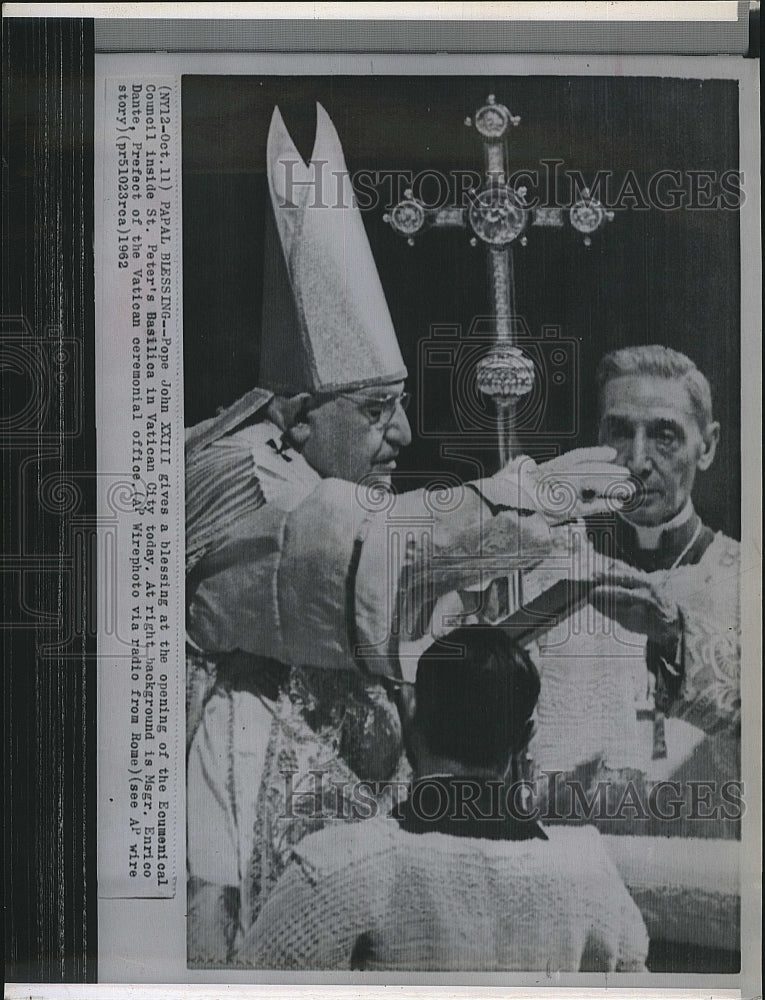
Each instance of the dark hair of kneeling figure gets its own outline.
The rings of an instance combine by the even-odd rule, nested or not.
[[[459,629],[428,647],[418,661],[416,684],[403,692],[400,702],[406,750],[415,775],[409,797],[396,814],[403,828],[414,833],[436,832],[484,838],[516,840],[547,837],[537,823],[525,816],[521,763],[534,728],[532,718],[541,688],[538,671],[528,654],[504,629],[472,624]]]
[[[522,761],[534,728],[532,718],[540,692],[539,672],[527,653],[504,629],[472,624],[459,629],[428,647],[418,660],[416,683],[397,686],[397,702],[401,716],[406,753],[414,773],[409,798],[395,807],[393,814],[404,831],[415,834],[439,833],[455,836],[504,840],[549,839],[537,822],[523,813]],[[351,970],[364,971],[376,957],[372,937],[364,932],[355,940],[350,963]]]

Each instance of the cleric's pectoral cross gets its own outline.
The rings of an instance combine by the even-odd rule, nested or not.
[[[652,709],[640,708],[636,710],[636,717],[638,721],[650,721],[652,724],[652,760],[665,759],[667,756],[666,736],[665,723],[665,715],[656,705]]]
[[[416,235],[430,228],[465,228],[471,231],[471,245],[483,244],[486,250],[492,311],[495,321],[495,343],[489,354],[478,363],[476,375],[478,389],[493,400],[496,412],[500,468],[513,457],[513,419],[517,400],[533,388],[535,374],[532,361],[516,346],[514,333],[515,295],[513,275],[512,243],[518,240],[523,247],[527,242],[526,231],[529,226],[564,228],[566,215],[573,228],[584,235],[585,246],[590,244],[592,235],[614,216],[587,192],[569,208],[528,206],[525,187],[512,187],[509,182],[506,135],[510,126],[518,126],[520,120],[490,94],[486,102],[465,125],[473,125],[482,137],[484,149],[484,181],[480,189],[469,191],[470,200],[468,206],[427,209],[410,191],[384,218],[412,246]]]
[[[646,692],[646,706],[635,709],[638,722],[651,722],[652,760],[667,759],[666,730],[666,716],[661,704],[662,700],[660,696],[661,684],[661,671],[659,665],[662,661],[649,641],[647,648],[648,684]],[[676,675],[675,668],[664,660],[664,668]]]

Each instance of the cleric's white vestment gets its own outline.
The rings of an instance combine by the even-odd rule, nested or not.
[[[414,834],[401,829],[394,820],[371,820],[364,823],[331,827],[304,840],[294,849],[292,862],[271,894],[236,958],[239,964],[262,969],[350,970],[363,954],[364,970],[491,972],[510,971],[643,971],[649,943],[643,920],[593,828],[548,829],[549,840],[493,840],[436,833]]]
[[[688,518],[668,540],[665,553],[638,550],[626,525],[620,525],[616,555],[633,565],[661,565],[649,575],[669,602],[680,607],[682,637],[672,650],[655,650],[644,635],[631,633],[587,604],[542,637],[534,654],[543,684],[538,707],[538,730],[529,750],[538,772],[558,770],[584,780],[624,778],[641,782],[646,791],[657,781],[715,781],[718,806],[721,784],[739,780],[740,680],[739,543],[705,528],[690,506]],[[701,819],[670,824],[651,816],[627,831],[623,822],[614,832],[723,837],[736,836],[736,824]]]

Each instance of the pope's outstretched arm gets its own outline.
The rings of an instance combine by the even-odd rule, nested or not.
[[[510,509],[493,515],[480,495],[467,488],[457,490],[450,503],[424,490],[397,495],[363,491],[362,487],[336,479],[325,479],[290,512],[268,504],[250,513],[221,547],[206,555],[194,568],[189,580],[188,633],[194,644],[211,653],[237,649],[289,663],[341,668],[353,667],[357,646],[374,647],[384,656],[401,590],[419,585],[425,601],[458,587],[467,587],[513,569],[533,566],[551,550],[549,526],[541,515]]]

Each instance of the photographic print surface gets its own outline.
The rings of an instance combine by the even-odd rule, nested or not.
[[[103,500],[113,509],[114,593],[101,639],[101,730],[110,727],[98,798],[111,839],[100,839],[102,965],[125,976],[116,948],[125,914],[167,906],[167,939],[142,944],[143,978],[168,981],[311,982],[530,982],[602,985],[613,971],[625,985],[736,984],[741,967],[747,793],[741,747],[741,573],[752,561],[742,543],[742,384],[751,320],[742,304],[742,220],[750,201],[739,127],[743,80],[698,61],[673,73],[667,64],[589,68],[504,60],[382,64],[287,71],[275,60],[174,57],[137,66],[112,56],[100,66],[97,303],[110,343],[102,346],[101,455],[109,447]]]

